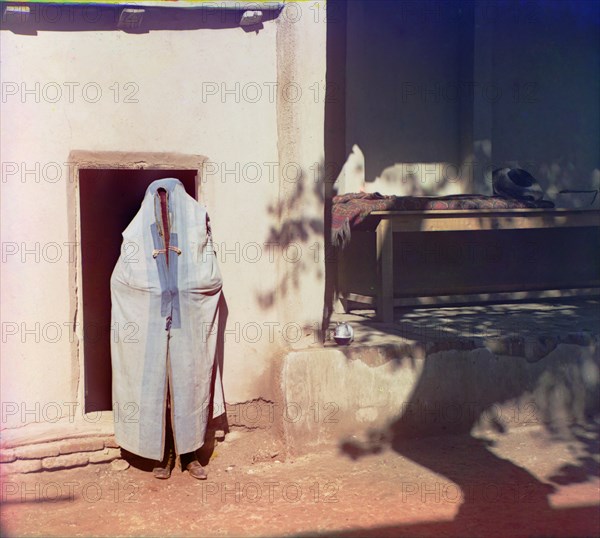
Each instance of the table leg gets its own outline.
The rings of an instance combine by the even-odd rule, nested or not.
[[[392,225],[390,219],[382,219],[378,225],[376,231],[377,269],[377,315],[378,319],[387,323],[393,322],[393,301],[394,297],[393,282],[393,254]]]

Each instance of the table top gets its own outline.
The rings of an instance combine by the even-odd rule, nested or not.
[[[374,211],[365,219],[364,223],[368,229],[375,229],[380,225],[391,226],[392,230],[397,232],[422,231],[458,231],[481,230],[549,228],[560,227],[600,227],[600,210],[564,209],[560,208],[544,209],[532,208],[520,209],[482,209],[403,211]]]

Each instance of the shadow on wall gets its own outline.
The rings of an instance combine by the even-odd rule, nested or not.
[[[461,168],[450,162],[412,162],[396,163],[385,168],[376,178],[367,180],[365,175],[366,165],[365,155],[358,145],[354,144],[335,182],[335,194],[339,195],[358,192],[377,193],[384,195],[409,196],[441,196],[451,194],[462,194],[468,184],[464,179],[471,176],[466,167]]]
[[[524,10],[529,14],[516,19],[512,30],[521,37],[518,44],[509,39],[495,40],[494,45],[494,79],[498,89],[505,98],[495,100],[492,104],[494,121],[493,132],[493,156],[500,164],[518,162],[538,179],[543,189],[559,203],[576,207],[590,207],[591,195],[579,197],[554,196],[557,191],[564,189],[597,189],[600,185],[600,62],[600,4],[583,0],[569,1],[549,0],[545,2],[533,2]],[[520,12],[517,3],[512,0],[507,4]],[[497,25],[494,31],[498,34],[501,30]]]
[[[582,177],[574,160],[560,159],[550,163],[543,163],[538,167],[539,173],[539,182],[547,197],[555,201],[557,207],[570,208],[581,208],[596,209],[600,208],[600,199],[597,195],[600,185],[600,168],[595,168],[588,177]],[[564,190],[574,191],[579,190],[588,192],[574,192],[560,193]]]
[[[323,205],[325,198],[324,181],[324,167],[321,163],[313,169],[308,171],[300,169],[294,180],[282,179],[292,187],[281,200],[268,206],[267,212],[273,223],[263,244],[272,245],[281,253],[285,269],[279,272],[278,279],[274,289],[257,294],[257,302],[264,309],[272,307],[277,300],[298,290],[300,286],[300,278],[314,270],[318,279],[324,279],[322,265],[323,253],[320,246],[315,241],[315,237],[322,237],[324,233],[323,214],[316,213],[312,216],[306,216],[306,208],[311,204]]]
[[[420,182],[421,175],[435,173],[438,183],[442,178],[442,173],[431,169],[438,163],[461,163],[460,130],[465,126],[460,115],[462,92],[459,76],[462,57],[461,34],[471,30],[466,26],[460,3],[439,1],[401,5],[396,2],[379,0],[371,2],[349,2],[347,16],[346,95],[346,136],[348,144],[356,144],[364,153],[364,170],[367,192],[380,192],[384,194],[418,194],[419,189],[430,194],[438,194],[441,188],[435,181],[425,184],[408,185],[414,177]]]
[[[362,192],[401,196],[440,196],[471,193],[492,195],[492,171],[498,168],[509,167],[526,169],[533,174],[544,192],[544,199],[553,201],[557,207],[568,208],[585,208],[594,209],[600,207],[600,198],[597,194],[600,189],[600,169],[596,168],[586,177],[580,177],[575,159],[560,158],[555,161],[546,163],[524,162],[507,160],[495,164],[491,162],[489,156],[476,147],[475,151],[476,161],[466,163],[461,167],[449,162],[412,162],[396,163],[387,167],[374,179],[367,180],[365,176],[366,164],[365,153],[355,143],[335,181],[333,195]],[[478,187],[469,188],[470,180],[474,176],[479,177]],[[484,169],[479,165],[485,162],[489,163]]]
[[[348,2],[346,73],[346,156],[354,143],[364,152],[365,191],[402,195],[470,193],[491,194],[491,169],[509,166],[525,168],[537,178],[549,198],[562,207],[590,207],[591,195],[569,196],[557,194],[561,189],[596,189],[600,187],[600,68],[600,4],[583,0],[535,2],[504,0],[500,2],[428,2],[399,4],[384,0]],[[506,28],[520,39],[502,39]]]

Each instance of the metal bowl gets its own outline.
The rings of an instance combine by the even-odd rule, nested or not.
[[[338,345],[349,345],[352,340],[352,337],[342,337],[334,336],[334,339]]]

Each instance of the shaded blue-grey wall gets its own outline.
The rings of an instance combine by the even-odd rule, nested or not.
[[[592,1],[547,0],[529,4],[526,16],[516,17],[514,23],[507,26],[494,22],[493,74],[498,88],[506,97],[493,103],[493,158],[500,164],[520,164],[536,175],[550,196],[554,197],[557,191],[566,188],[600,188],[600,3]],[[590,195],[579,197],[581,203],[590,202]]]
[[[371,190],[410,194],[412,182],[416,193],[478,192],[491,194],[490,172],[495,166],[518,165],[532,172],[547,191],[547,197],[561,205],[582,206],[590,203],[590,195],[569,196],[556,194],[562,188],[600,188],[600,3],[586,0],[524,1],[519,0],[473,1],[352,1],[347,3],[346,104],[346,149],[348,154],[356,143],[364,155],[366,181]]]
[[[352,1],[347,3],[346,140],[348,153],[356,143],[365,155],[366,181],[371,181],[396,163],[458,162],[460,154],[459,141],[460,124],[458,98],[447,98],[446,94],[458,85],[460,48],[456,5],[437,2],[429,6],[415,2],[377,1],[372,2]],[[385,176],[401,179],[398,174],[389,172]]]

